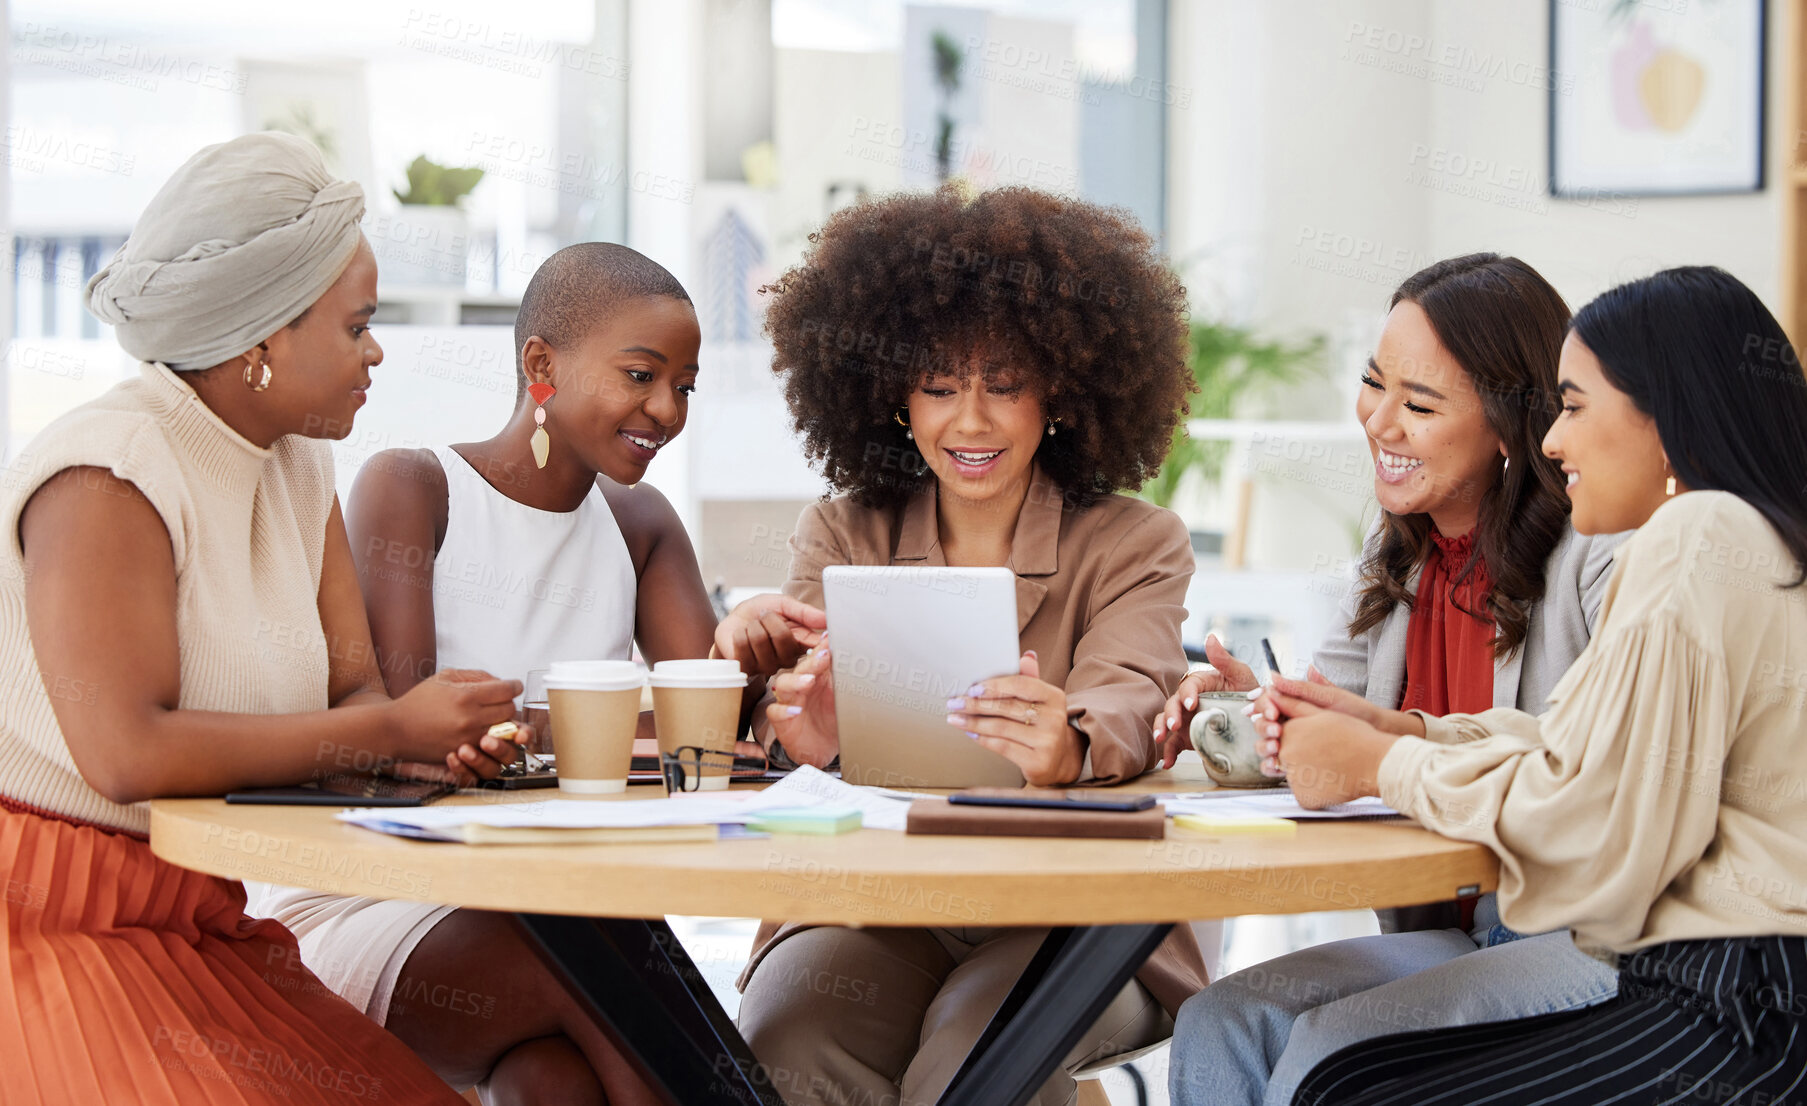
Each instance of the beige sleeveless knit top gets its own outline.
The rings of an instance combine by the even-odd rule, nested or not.
[[[331,453],[325,442],[287,435],[268,450],[252,444],[220,420],[178,374],[161,365],[145,363],[139,375],[63,416],[38,434],[0,480],[0,668],[0,795],[46,812],[142,835],[149,829],[148,804],[115,804],[90,787],[76,768],[53,710],[53,693],[76,701],[99,690],[71,687],[39,669],[26,618],[24,565],[17,531],[23,507],[40,485],[66,467],[93,466],[135,486],[157,510],[168,532],[175,564],[181,708],[250,714],[293,713],[327,708],[329,655],[317,611],[326,525],[335,499]]]

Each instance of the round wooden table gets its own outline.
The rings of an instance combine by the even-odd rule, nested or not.
[[[335,821],[331,807],[229,805],[215,798],[153,802],[150,847],[164,860],[213,875],[303,887],[340,895],[410,899],[513,912],[601,1023],[674,1103],[779,1103],[778,1097],[663,919],[668,914],[764,917],[841,925],[1058,926],[941,1101],[988,1106],[1025,1101],[1177,920],[1411,905],[1493,890],[1498,866],[1486,849],[1444,839],[1403,821],[1302,823],[1294,836],[1201,836],[1173,829],[1161,841],[920,836],[870,829],[833,837],[796,836],[652,845],[468,846],[393,838]],[[1117,791],[1191,791],[1208,785],[1195,761],[1150,774]],[[459,795],[443,803],[562,801],[550,790]],[[658,787],[635,787],[621,801],[660,796]]]
[[[852,925],[1097,925],[1411,905],[1494,889],[1498,864],[1483,847],[1447,840],[1406,822],[1306,822],[1290,837],[1193,835],[1170,827],[1165,841],[919,836],[869,829],[833,837],[788,836],[698,844],[473,847],[389,837],[335,821],[329,807],[228,805],[214,798],[153,802],[151,836],[155,854],[183,867],[221,876],[310,888],[337,894],[422,900],[479,908],[599,917],[647,918],[673,914],[787,918],[799,922]],[[1209,783],[1183,762],[1173,772],[1155,772],[1113,792],[1195,790]],[[462,794],[442,804],[562,800],[556,790]],[[621,800],[659,797],[658,787],[634,787]]]

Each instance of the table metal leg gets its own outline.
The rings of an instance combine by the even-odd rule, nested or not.
[[[640,920],[517,914],[518,921],[608,1035],[647,1080],[675,1106],[784,1106],[782,1100],[673,932],[662,919]]]
[[[1102,926],[1052,931],[977,1043],[941,1099],[940,1106],[1023,1106],[1055,1069],[1168,933],[1172,924]]]

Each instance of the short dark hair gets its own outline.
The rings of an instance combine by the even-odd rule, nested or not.
[[[1542,453],[1541,443],[1556,415],[1557,363],[1571,314],[1563,298],[1536,270],[1518,258],[1483,252],[1438,261],[1407,278],[1391,296],[1388,310],[1409,301],[1423,310],[1436,336],[1472,382],[1488,425],[1504,444],[1511,463],[1481,496],[1469,563],[1449,568],[1458,582],[1484,564],[1491,583],[1484,610],[1467,612],[1495,625],[1495,655],[1510,656],[1526,639],[1533,609],[1545,597],[1547,561],[1567,530],[1569,501],[1559,464]],[[1362,561],[1357,609],[1348,631],[1356,637],[1381,624],[1397,605],[1414,603],[1408,581],[1430,555],[1432,522],[1427,514],[1399,516],[1386,512],[1379,542]]]
[[[1597,358],[1609,383],[1653,420],[1672,471],[1689,489],[1729,491],[1760,511],[1773,526],[1803,572],[1791,587],[1807,581],[1807,384],[1797,352],[1774,316],[1748,287],[1718,267],[1694,266],[1669,269],[1606,291],[1577,312],[1572,329]]]
[[[526,288],[514,327],[518,403],[527,388],[520,357],[527,338],[537,336],[556,350],[576,345],[626,301],[649,297],[670,297],[690,304],[692,299],[670,271],[634,249],[617,243],[587,242],[564,247],[550,256],[537,270]]]
[[[802,261],[770,286],[766,326],[790,411],[807,456],[820,464],[830,487],[873,509],[895,505],[934,481],[898,415],[925,374],[970,375],[1016,370],[1038,395],[1059,433],[1043,439],[1035,458],[1076,510],[1116,491],[1137,488],[1161,468],[1193,390],[1185,291],[1149,236],[1130,213],[1019,186],[988,191],[969,199],[951,185],[932,192],[903,193],[841,209],[814,235]]]

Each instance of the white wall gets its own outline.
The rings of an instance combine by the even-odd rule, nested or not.
[[[1516,253],[1538,266],[1576,305],[1612,284],[1672,264],[1708,262],[1725,266],[1773,304],[1779,277],[1779,193],[1679,198],[1638,197],[1592,205],[1547,196],[1548,9],[1537,3],[1502,5],[1479,0],[1305,0],[1258,6],[1236,0],[1195,0],[1173,6],[1170,65],[1174,81],[1192,91],[1191,107],[1170,110],[1170,201],[1174,251],[1202,304],[1240,319],[1285,328],[1333,329],[1345,307],[1376,311],[1397,281],[1428,260],[1483,248]],[[1769,151],[1788,148],[1782,115],[1783,49],[1775,10],[1770,20]],[[1486,74],[1425,59],[1476,55]]]
[[[1431,98],[1418,81],[1344,58],[1352,24],[1392,26],[1408,33],[1428,33],[1428,5],[1424,0],[1292,0],[1282,5],[1255,5],[1236,0],[1193,0],[1172,9],[1169,73],[1189,104],[1169,111],[1171,247],[1198,302],[1207,312],[1284,329],[1332,327],[1348,307],[1372,310],[1405,272],[1392,273],[1428,249],[1427,209],[1422,200],[1399,190],[1395,150],[1427,132]]]
[[[1169,109],[1169,246],[1202,316],[1249,324],[1280,338],[1320,332],[1332,337],[1332,377],[1293,391],[1268,412],[1284,419],[1348,419],[1355,350],[1364,355],[1392,287],[1431,258],[1429,204],[1399,186],[1398,152],[1428,134],[1432,97],[1422,81],[1373,63],[1349,43],[1372,26],[1422,37],[1429,34],[1429,4],[1421,0],[1292,0],[1282,5],[1255,5],[1236,0],[1195,0],[1172,7],[1169,70],[1179,103]],[[1298,572],[1325,571],[1350,550],[1372,487],[1365,450],[1355,441],[1296,440],[1268,436],[1230,466],[1255,480],[1247,553],[1251,567]],[[1232,496],[1197,501],[1191,521],[1226,528]]]
[[[905,162],[932,156],[928,147],[917,142],[902,116],[901,66],[897,52],[855,52],[780,48],[775,52],[774,141],[784,163],[773,198],[774,267],[781,271],[798,261],[811,233],[816,231],[829,213],[824,203],[831,183],[857,184],[876,194],[898,189]]]
[[[99,80],[57,68],[83,59],[29,37],[14,50],[9,83],[11,139],[11,226],[23,233],[124,234],[171,173],[198,149],[238,133],[242,97],[201,82],[141,80],[149,89],[125,80]],[[233,66],[228,57],[209,57],[216,72]],[[27,152],[43,146],[53,155],[37,159]]]
[[[1332,379],[1289,394],[1271,413],[1284,418],[1350,418],[1353,375],[1376,334],[1387,296],[1400,280],[1434,259],[1482,249],[1518,255],[1538,267],[1575,307],[1611,285],[1680,263],[1714,263],[1729,269],[1776,307],[1779,272],[1780,193],[1773,187],[1752,195],[1625,200],[1588,206],[1547,196],[1547,6],[1474,0],[1300,0],[1258,5],[1238,0],[1178,0],[1172,9],[1169,68],[1190,102],[1169,112],[1169,219],[1171,248],[1201,312],[1287,335],[1318,331],[1332,337]],[[1249,563],[1264,568],[1332,574],[1372,498],[1365,447],[1354,439],[1342,445],[1268,439],[1256,452]],[[1781,33],[1771,4],[1769,85],[1770,165],[1790,145],[1783,134]],[[1480,57],[1484,73],[1434,62],[1445,57]]]
[[[962,43],[967,50],[965,82],[978,86],[983,104],[980,118],[968,123],[964,161],[955,163],[954,173],[966,175],[979,188],[1021,185],[1074,196],[1080,188],[1080,107],[1084,90],[1074,74],[1079,72],[1073,26],[1069,23],[989,14],[976,51],[970,40]]]
[[[489,439],[507,420],[514,404],[515,378],[512,328],[503,326],[423,326],[385,325],[375,331],[385,353],[382,363],[373,370],[368,402],[358,413],[350,436],[332,443],[337,491],[344,502],[360,467],[376,453],[393,448],[422,448]]]
[[[1773,186],[1747,195],[1665,198],[1627,197],[1593,206],[1547,197],[1547,93],[1544,88],[1502,78],[1489,82],[1481,95],[1440,89],[1433,98],[1432,123],[1426,145],[1394,153],[1430,202],[1432,248],[1440,256],[1485,249],[1513,252],[1540,270],[1577,307],[1610,286],[1679,264],[1719,264],[1750,286],[1775,310],[1779,309],[1781,191]],[[1435,4],[1432,25],[1436,41],[1546,63],[1548,17],[1545,5],[1511,6],[1463,2]],[[1792,148],[1784,133],[1783,88],[1785,65],[1779,5],[1771,5],[1769,32],[1768,107],[1770,177],[1784,160],[1775,153]],[[1456,156],[1497,166],[1485,179],[1507,183],[1528,175],[1537,186],[1529,191],[1496,184],[1471,197],[1444,190],[1465,178],[1448,170]],[[1429,168],[1441,156],[1444,171]]]
[[[665,266],[687,289],[695,286],[693,197],[702,175],[702,30],[700,0],[629,0],[628,19],[628,165],[631,172],[627,202],[627,244]],[[694,534],[696,515],[691,461],[692,437],[684,435],[660,456],[660,470],[648,476],[668,498]]]
[[[13,333],[13,266],[9,265],[0,274],[0,335],[9,336]],[[8,457],[10,416],[10,364],[0,368],[0,457]],[[10,173],[0,180],[0,231],[0,239],[8,248],[8,256],[12,254],[11,188]],[[0,58],[0,123],[10,124],[11,70],[10,55]],[[0,26],[8,26],[8,0],[0,0]]]

